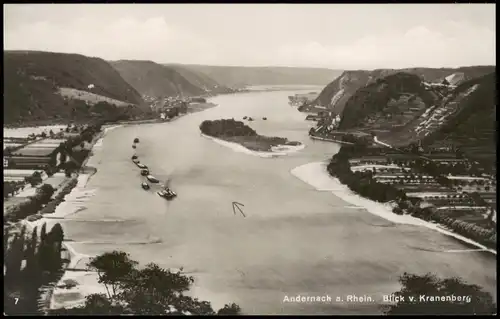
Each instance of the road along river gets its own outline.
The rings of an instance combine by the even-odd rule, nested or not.
[[[143,264],[154,261],[164,267],[183,268],[197,279],[192,292],[201,299],[210,300],[215,309],[227,302],[237,302],[247,314],[362,314],[377,314],[382,297],[399,289],[398,276],[404,272],[422,273],[433,272],[440,276],[460,276],[469,282],[481,285],[494,294],[496,290],[496,262],[494,256],[474,251],[456,253],[467,248],[455,240],[435,231],[418,226],[394,224],[344,201],[327,191],[319,191],[292,175],[290,170],[307,163],[327,160],[338,151],[338,146],[332,143],[310,140],[307,135],[310,123],[304,120],[305,115],[288,105],[288,96],[301,91],[254,92],[221,96],[211,99],[220,106],[183,117],[170,123],[134,125],[114,129],[108,133],[88,163],[99,170],[72,201],[80,209],[62,221],[66,237],[72,240],[71,247],[80,253],[92,255],[115,249],[126,251]],[[284,157],[266,158],[240,153],[200,135],[199,124],[206,119],[234,118],[241,120],[243,116],[250,116],[256,120],[250,124],[259,134],[284,137],[303,142],[307,147]],[[173,202],[167,202],[151,191],[142,190],[139,170],[129,159],[135,152],[131,147],[134,137],[140,138],[136,153],[159,180],[172,179],[171,186],[179,195]],[[322,302],[283,302],[286,297],[298,296],[328,296],[333,299]],[[374,302],[347,302],[348,295],[372,297]],[[232,201],[243,203],[245,216],[233,214]]]

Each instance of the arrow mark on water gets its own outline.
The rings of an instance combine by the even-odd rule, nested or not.
[[[247,216],[243,213],[243,212],[239,205],[244,206],[243,204],[233,201],[232,204],[233,212],[235,216],[236,214],[236,208],[238,209],[241,214],[245,217]]]

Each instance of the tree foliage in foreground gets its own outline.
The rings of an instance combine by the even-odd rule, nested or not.
[[[141,269],[137,268],[138,263],[130,258],[126,252],[112,251],[114,252],[105,253],[92,259],[88,266],[92,270],[97,271],[99,282],[105,286],[106,294],[92,294],[86,297],[85,305],[76,308],[51,310],[53,315],[66,315],[73,314],[77,315],[114,314],[157,315],[175,314],[210,315],[235,315],[240,314],[241,310],[237,304],[227,304],[216,313],[209,302],[200,300],[185,295],[194,281],[193,277],[184,275],[180,272],[173,272],[168,269],[164,269],[153,263],[147,265]]]
[[[63,265],[61,258],[61,244],[64,239],[64,233],[60,224],[56,224],[47,233],[47,226],[45,222],[41,228],[39,237],[37,226],[32,230],[30,235],[25,225],[22,227],[19,234],[12,235],[4,227],[4,313],[8,315],[39,315],[41,307],[39,303],[40,297],[40,289],[44,286],[57,281]]]
[[[496,306],[491,295],[487,292],[482,291],[482,287],[475,285],[467,284],[459,278],[452,278],[440,279],[430,273],[422,276],[405,273],[398,279],[402,286],[401,290],[395,293],[396,298],[400,299],[396,304],[388,306],[384,311],[386,315],[416,315],[420,314],[439,315],[491,315],[497,312]],[[458,300],[432,301],[424,297],[452,297],[452,296],[465,298],[465,300]]]

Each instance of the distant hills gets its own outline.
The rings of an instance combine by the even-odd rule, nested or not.
[[[341,72],[327,69],[270,67],[227,67],[172,64],[164,65],[149,61],[124,60],[116,61],[106,61],[102,59],[75,54],[58,53],[37,51],[4,51],[4,124],[38,123],[71,119],[82,120],[101,114],[93,108],[98,102],[106,102],[128,114],[139,114],[150,111],[149,104],[156,100],[173,96],[185,97],[210,95],[235,92],[237,88],[249,85],[325,84],[333,80]],[[97,109],[102,110],[101,103]]]
[[[314,106],[326,107],[331,110],[337,113],[341,113],[350,97],[359,89],[372,83],[378,79],[386,77],[393,74],[402,72],[418,76],[422,81],[429,82],[441,82],[446,78],[454,83],[451,84],[457,85],[465,81],[479,77],[495,71],[495,66],[472,66],[470,67],[463,67],[454,69],[450,68],[441,68],[437,69],[429,68],[388,69],[379,69],[371,71],[358,70],[352,71],[345,71],[337,78],[326,86],[315,101],[301,110],[306,111],[319,111]]]
[[[231,66],[217,66],[195,65],[167,64],[165,66],[175,66],[180,67],[204,74],[221,85],[232,88],[241,88],[245,86],[260,85],[325,85],[333,80],[340,75],[343,71],[320,68],[306,68],[284,67],[253,67]]]
[[[227,93],[232,91],[228,88],[221,86],[216,82],[202,73],[198,73],[178,66],[174,67],[165,66],[151,61],[122,60],[109,62],[129,84],[130,83],[142,96],[147,96],[157,98],[172,96],[195,96],[204,95],[210,93]]]
[[[327,84],[316,100],[302,109],[306,111],[330,110],[342,114],[340,128],[378,132],[379,137],[385,136],[393,143],[401,143],[413,140],[424,140],[434,144],[445,138],[462,143],[469,153],[477,147],[490,147],[494,130],[493,120],[496,115],[494,66],[467,67],[452,69],[413,68],[400,70],[346,71],[339,76],[340,71],[327,69],[272,67],[231,67],[170,64],[164,65],[149,61],[110,61],[81,55],[33,51],[4,51],[4,124],[36,123],[71,119],[80,120],[118,112],[128,115],[136,116],[150,112],[149,103],[170,96],[202,96],[235,92],[235,88],[250,85],[270,85]],[[464,139],[464,135],[477,136],[472,139]],[[451,128],[447,123],[454,123],[455,129]],[[111,104],[114,108],[102,107]]]
[[[71,118],[86,112],[89,106],[102,100],[115,101],[122,106],[127,105],[142,107],[143,101],[139,93],[121,77],[118,72],[102,59],[88,57],[76,54],[68,54],[32,51],[4,51],[4,124],[29,121],[34,121],[63,118]],[[78,97],[80,91],[92,93],[90,100]],[[70,98],[67,94],[75,94],[74,98]]]

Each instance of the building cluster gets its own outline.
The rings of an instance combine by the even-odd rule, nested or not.
[[[189,103],[191,102],[191,98],[183,98],[179,96],[171,97],[156,98],[145,96],[144,99],[150,103],[151,110],[159,114],[161,119],[167,119],[176,116],[181,113],[186,113],[188,108]]]
[[[317,119],[316,117],[317,123],[316,128],[313,129],[315,134],[318,135],[326,136],[338,129],[341,119],[340,115],[336,114],[332,112],[319,112]]]
[[[56,134],[51,130],[48,132],[44,131],[36,135],[33,133],[23,138],[4,137],[4,147],[3,160],[4,170],[45,170],[57,168],[61,163],[61,158],[65,153],[64,148],[67,147],[66,142],[69,140],[73,141],[80,138],[89,129],[90,125],[75,126],[70,125],[65,129],[61,128]],[[91,144],[87,141],[82,141],[71,147],[71,151],[89,150]]]
[[[60,152],[60,145],[66,141],[66,139],[45,138],[41,138],[34,141],[31,141],[23,145],[17,146],[11,150],[6,155],[4,152],[4,169],[39,169],[44,170],[49,167],[58,165],[58,155]]]
[[[420,199],[422,203],[432,206],[441,215],[473,223],[483,227],[489,220],[496,223],[496,179],[485,174],[473,173],[468,173],[475,164],[470,162],[466,159],[456,158],[455,153],[448,153],[447,158],[440,154],[425,154],[438,167],[436,173],[442,174],[442,178],[446,178],[448,185],[443,185],[436,176],[424,172],[416,155],[396,153],[388,150],[382,154],[374,156],[366,156],[350,159],[351,171],[356,172],[372,172],[374,179],[378,182],[391,185],[405,192],[407,196]]]
[[[298,107],[306,103],[308,103],[312,102],[317,98],[319,94],[316,92],[308,92],[310,93],[301,94],[297,94],[288,97],[289,101],[289,104],[292,106]]]

